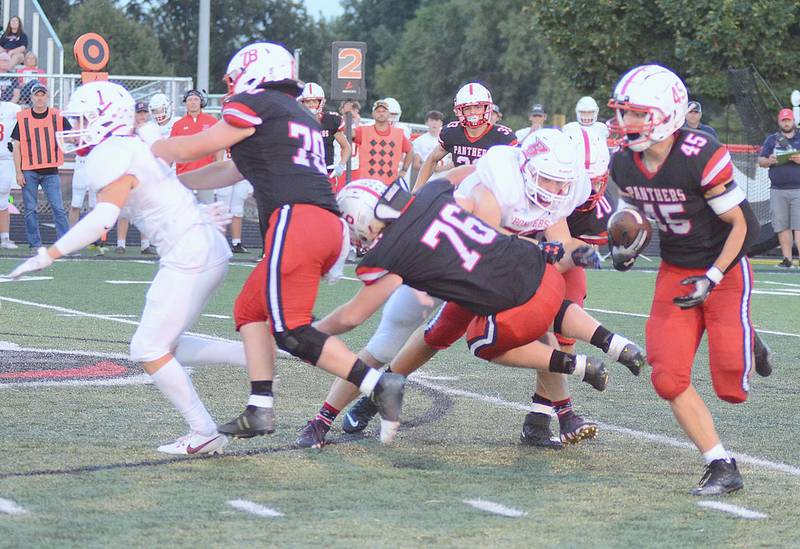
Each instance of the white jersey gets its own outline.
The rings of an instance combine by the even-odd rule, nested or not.
[[[457,198],[465,198],[470,196],[473,188],[478,184],[482,184],[493,193],[501,210],[501,227],[511,232],[525,235],[545,230],[562,219],[570,215],[575,208],[587,201],[591,191],[591,184],[585,171],[581,171],[581,176],[571,189],[567,199],[555,210],[546,210],[532,203],[526,196],[524,179],[520,169],[519,157],[522,153],[521,148],[497,145],[491,148],[477,161],[475,172],[463,180],[454,193]]]
[[[531,127],[526,127],[516,131],[515,134],[518,143],[520,143],[531,133],[532,129]]]
[[[95,147],[86,158],[86,175],[90,190],[97,192],[113,181],[126,174],[135,176],[139,184],[130,192],[126,205],[126,214],[142,233],[148,235],[164,263],[186,270],[201,269],[229,259],[230,252],[221,234],[204,218],[192,192],[181,184],[171,170],[154,156],[147,145],[137,136],[112,136]],[[207,228],[219,237],[197,238],[188,243],[183,239],[193,228],[199,228],[203,234]],[[224,250],[217,245],[220,240],[224,246]]]
[[[8,145],[11,140],[11,134],[17,122],[16,115],[21,110],[20,106],[14,103],[4,101],[0,103],[0,160],[4,160],[13,159],[13,155],[9,150]]]
[[[581,129],[585,129],[588,131],[594,132],[602,138],[605,143],[609,136],[609,130],[607,126],[600,122],[595,122],[590,125],[582,125],[576,121],[568,123],[562,128],[562,132],[576,140],[580,138],[580,133]]]

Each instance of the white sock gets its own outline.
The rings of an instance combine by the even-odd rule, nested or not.
[[[728,462],[730,462],[731,458],[727,451],[726,451],[721,443],[719,443],[708,451],[703,453],[703,457],[706,464],[709,464],[714,461],[719,459],[723,459]]]
[[[149,239],[142,239],[141,242],[141,249],[145,249],[149,247],[150,247],[150,243]]]
[[[197,394],[187,373],[176,359],[172,359],[150,377],[158,388],[172,403],[187,423],[191,431],[207,436],[216,432],[216,425]]]
[[[371,395],[380,378],[382,374],[379,370],[370,368],[365,377],[362,381],[359,387],[360,392],[367,396]]]
[[[213,340],[194,336],[182,335],[179,339],[173,355],[182,365],[195,366],[216,363],[230,364],[243,367],[247,365],[243,344],[239,342],[230,342]]]
[[[257,395],[250,394],[246,405],[250,405],[262,408],[272,408],[273,406],[274,400],[273,396]]]
[[[2,232],[4,233],[0,233],[0,241],[3,242],[8,242],[10,238],[8,232]]]
[[[126,246],[126,240],[122,240],[118,239],[117,242],[117,247],[120,247],[125,248]]]
[[[577,376],[580,380],[584,380],[587,360],[587,357],[584,355],[575,355],[575,369],[572,375]]]
[[[618,360],[621,353],[624,349],[625,346],[632,342],[624,337],[614,333],[610,342],[608,351],[606,354],[615,360]]]
[[[554,407],[538,403],[533,403],[531,407],[531,412],[538,413],[552,416],[554,413]]]
[[[233,246],[239,245],[241,243],[241,239],[232,239],[232,241],[231,241]]]

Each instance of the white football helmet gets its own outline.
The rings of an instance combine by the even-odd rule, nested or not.
[[[297,78],[297,71],[294,56],[282,46],[267,42],[258,42],[246,46],[239,50],[231,59],[228,65],[224,79],[228,86],[229,93],[234,94],[252,90],[261,84],[269,82],[289,84],[292,90],[296,89],[296,95],[302,91],[303,85]]]
[[[599,106],[593,98],[589,96],[584,96],[576,104],[575,110],[576,114],[576,119],[581,125],[590,126],[597,121],[599,112]]]
[[[659,65],[643,65],[632,69],[623,76],[617,84],[609,104],[615,113],[615,118],[609,126],[612,133],[622,136],[622,146],[626,146],[635,151],[642,151],[654,144],[663,141],[684,125],[688,106],[688,94],[685,86],[679,77],[671,71]],[[626,123],[624,115],[626,111],[637,113],[642,117],[638,120],[633,120],[631,115]]]
[[[394,97],[388,97],[383,100],[388,106],[389,116],[389,122],[392,124],[397,124],[400,120],[402,112],[401,107],[399,103]]]
[[[525,193],[529,200],[537,206],[546,210],[555,211],[570,195],[580,174],[580,168],[576,148],[570,138],[557,129],[543,128],[529,134],[523,141],[520,147],[520,167],[525,183]],[[550,181],[545,182],[543,178]]]
[[[456,95],[454,102],[454,111],[461,125],[467,127],[478,127],[491,122],[491,115],[493,102],[491,94],[485,86],[477,83],[468,83],[460,88]],[[480,105],[484,106],[484,111],[482,115],[472,115],[468,117],[463,113],[463,108],[475,105]]]
[[[172,118],[172,104],[168,97],[163,93],[155,93],[150,100],[148,106],[150,113],[156,123],[163,125]]]
[[[305,101],[319,100],[318,108],[312,109],[306,105],[316,116],[323,112],[323,108],[325,104],[325,94],[323,88],[316,83],[310,82],[305,84],[305,85],[301,93],[297,100],[305,105]]]
[[[372,225],[374,221],[388,222],[399,217],[405,207],[412,198],[411,194],[401,188],[398,183],[393,183],[387,186],[382,181],[367,179],[358,179],[345,186],[337,195],[337,202],[342,215],[350,230],[351,243],[366,248],[370,246],[381,231]]]
[[[107,81],[96,81],[84,84],[75,90],[62,114],[70,122],[71,130],[56,132],[56,140],[64,153],[74,152],[81,156],[88,154],[92,147],[97,145],[112,135],[130,135],[134,134],[135,101],[128,91],[120,85]]]
[[[592,190],[587,202],[576,208],[576,211],[589,211],[593,209],[598,201],[603,197],[608,183],[608,170],[610,159],[610,154],[606,141],[600,133],[584,127],[578,127],[578,131],[566,133],[575,145],[579,164],[584,167],[592,183]]]

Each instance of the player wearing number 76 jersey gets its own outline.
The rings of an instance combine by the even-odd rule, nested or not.
[[[264,239],[266,256],[252,272],[235,303],[234,318],[245,345],[251,382],[251,394],[246,411],[218,430],[239,437],[273,432],[272,407],[273,353],[271,331],[278,346],[291,354],[355,384],[376,403],[385,422],[382,439],[389,442],[398,424],[405,378],[394,374],[382,374],[369,368],[338,340],[311,326],[313,307],[321,277],[339,275],[349,250],[348,229],[339,216],[339,210],[327,178],[323,138],[317,117],[296,101],[302,91],[293,56],[281,46],[270,43],[254,43],[243,48],[230,60],[225,77],[232,97],[223,105],[221,122],[197,134],[158,141],[153,146],[154,153],[168,162],[195,160],[217,150],[230,149],[232,161],[219,162],[182,175],[181,180],[191,188],[219,188],[246,179],[251,183],[260,209],[270,217]]]
[[[742,488],[742,480],[734,461],[721,444],[708,409],[692,385],[691,373],[694,357],[704,331],[708,332],[709,363],[713,387],[720,399],[737,404],[747,399],[753,366],[762,375],[766,373],[757,363],[765,353],[754,331],[750,316],[750,296],[754,277],[746,253],[760,227],[743,191],[733,180],[733,166],[728,151],[709,134],[682,128],[688,108],[686,88],[678,76],[658,64],[634,67],[619,80],[609,105],[617,114],[611,129],[621,136],[624,149],[613,156],[610,173],[625,200],[638,206],[658,222],[662,260],[656,282],[654,299],[646,327],[647,355],[652,367],[651,380],[658,395],[669,402],[680,425],[705,458],[708,469],[694,495],[718,495]],[[614,257],[616,266],[633,258]],[[609,235],[613,256],[617,253],[613,240]]]

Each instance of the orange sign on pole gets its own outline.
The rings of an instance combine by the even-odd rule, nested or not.
[[[76,40],[73,48],[73,52],[77,63],[83,71],[81,74],[83,83],[100,80],[108,80],[108,73],[103,71],[109,61],[110,55],[110,50],[107,42],[102,36],[96,33],[87,33],[82,35]]]

